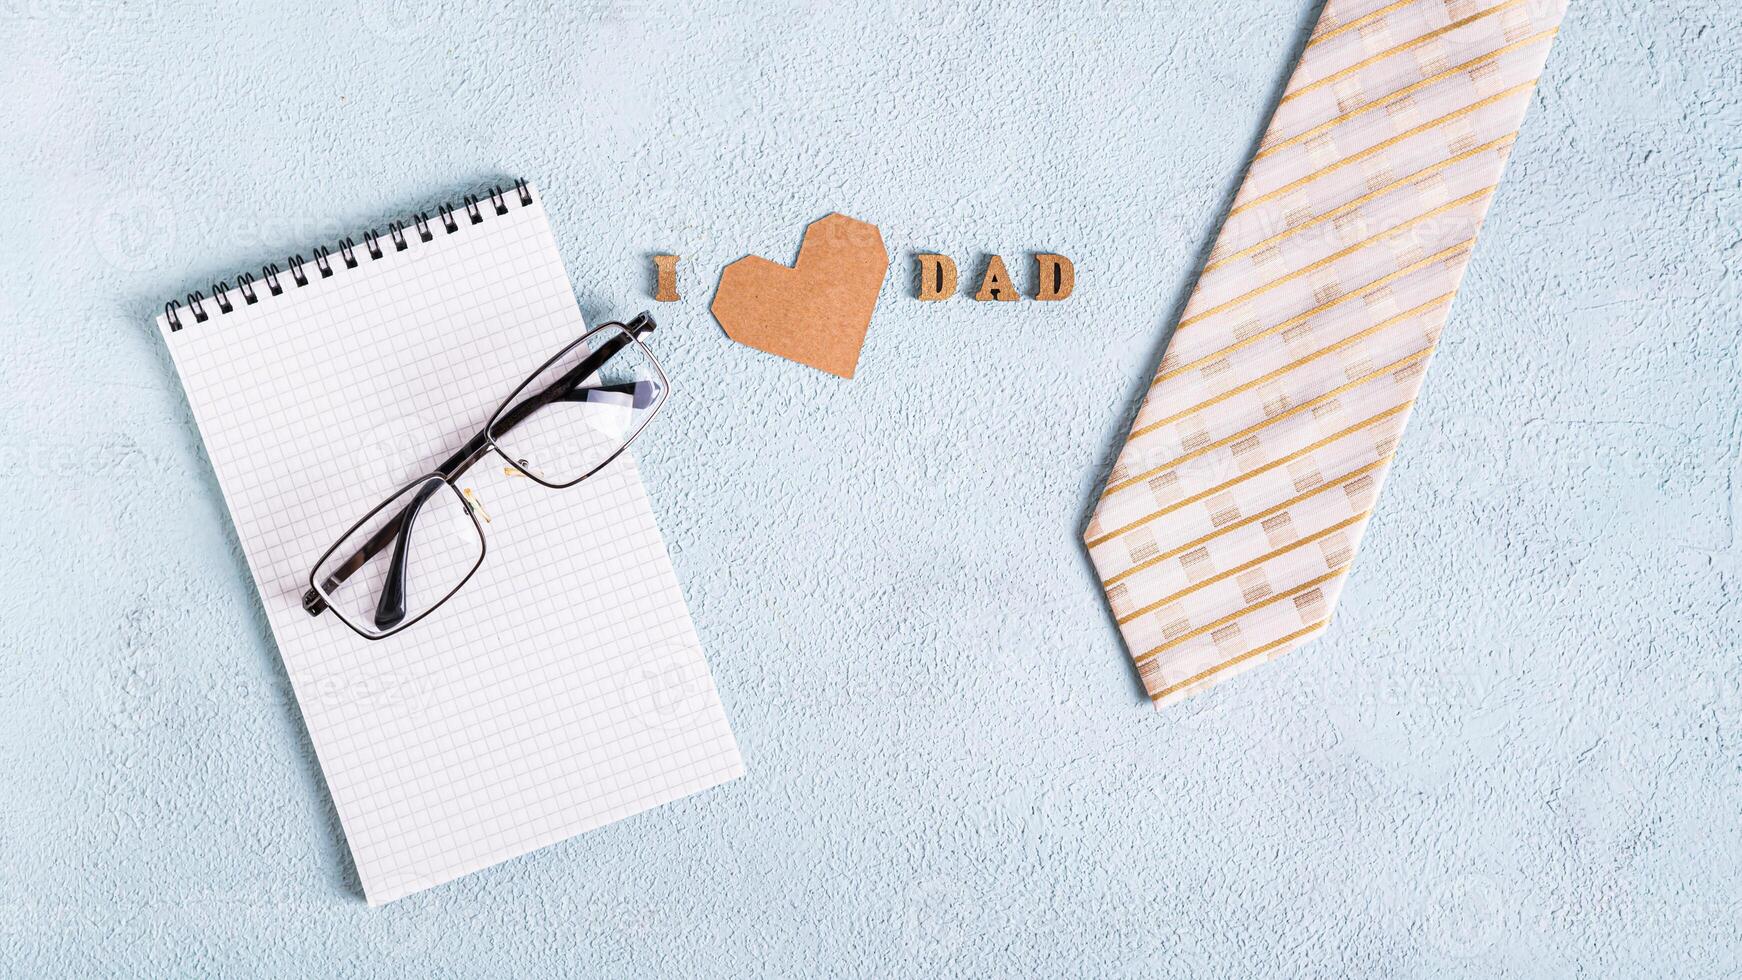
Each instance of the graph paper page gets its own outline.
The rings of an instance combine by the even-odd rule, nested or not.
[[[627,454],[579,486],[556,492],[510,472],[492,454],[457,484],[479,505],[488,552],[470,583],[427,618],[387,640],[365,641],[328,613],[312,618],[299,606],[314,564],[343,532],[396,489],[433,468],[477,430],[516,383],[585,329],[539,198],[531,188],[479,206],[477,222],[461,207],[452,233],[433,215],[427,243],[412,224],[401,249],[390,234],[352,250],[353,268],[335,248],[328,277],[310,260],[303,287],[284,269],[276,296],[264,278],[253,283],[257,303],[229,289],[230,313],[207,297],[204,322],[183,306],[178,330],[157,319],[211,458],[370,903],[379,905],[737,777],[742,764],[634,462]],[[643,439],[659,438],[657,419]]]

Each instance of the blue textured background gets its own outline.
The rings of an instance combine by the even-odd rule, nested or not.
[[[797,3],[787,0],[358,5],[2,2],[0,393],[6,557],[0,569],[0,973],[885,974],[1705,976],[1742,969],[1742,664],[1738,354],[1742,51],[1734,5],[1587,0],[1569,14],[1334,630],[1308,649],[1158,715],[1143,703],[1077,539],[1097,483],[1313,13],[1306,0]],[[592,319],[648,306],[650,252],[683,254],[685,302],[661,307],[657,345],[680,391],[639,455],[750,773],[743,780],[375,912],[362,905],[335,819],[176,378],[148,320],[167,297],[515,175],[539,183],[584,310]],[[896,260],[856,380],[849,384],[726,342],[705,309],[721,265],[750,251],[788,261],[806,222],[835,209],[880,223]],[[1003,253],[1026,288],[1031,250],[1074,256],[1080,286],[1062,305],[913,301],[911,253],[949,251],[971,279],[985,253]]]

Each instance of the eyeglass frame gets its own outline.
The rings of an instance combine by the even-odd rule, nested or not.
[[[481,568],[488,551],[487,539],[473,504],[460,493],[455,482],[493,450],[515,471],[548,489],[563,490],[583,482],[613,463],[652,421],[670,393],[669,380],[641,337],[657,327],[649,312],[642,312],[626,323],[611,321],[586,331],[532,371],[513,390],[477,432],[433,470],[401,486],[340,535],[314,564],[300,605],[313,618],[330,609],[339,621],[366,640],[381,640],[401,633],[434,612],[460,591]],[[409,491],[434,479],[454,492],[478,534],[479,550],[477,561],[453,589],[423,611],[379,634],[366,633],[330,603],[316,575],[349,538]],[[521,394],[547,369],[598,334],[613,330],[623,332],[623,343],[607,348],[603,346],[538,394],[552,395],[593,375],[631,344],[640,348],[655,376],[660,392],[642,421],[608,457],[574,480],[557,483],[544,479],[514,458],[495,441],[552,400],[535,397],[516,406]],[[391,543],[397,544],[387,588],[392,589],[395,578],[403,590],[403,543],[424,504],[438,491],[432,488],[406,504],[401,515],[382,527],[342,566],[343,576],[328,575],[327,590],[337,587],[362,568]],[[615,386],[598,385],[579,390],[609,390]],[[532,409],[509,419],[511,405],[517,413],[531,405]],[[495,431],[506,418],[506,427]]]

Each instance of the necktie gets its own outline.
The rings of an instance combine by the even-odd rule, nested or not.
[[[1328,0],[1273,117],[1163,358],[1084,537],[1146,691],[1158,707],[1298,647],[1327,627],[1564,10],[1564,0]]]

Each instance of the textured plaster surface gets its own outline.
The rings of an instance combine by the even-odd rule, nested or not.
[[[1089,503],[1312,14],[1305,0],[799,3],[787,0],[364,5],[18,0],[0,5],[0,196],[8,202],[0,259],[0,418],[6,557],[0,571],[0,974],[546,975],[1714,976],[1741,970],[1742,486],[1737,349],[1742,57],[1734,3],[1583,1],[1568,16],[1334,629],[1311,647],[1162,714],[1143,703],[1078,542]],[[147,320],[168,296],[515,175],[540,184],[583,309],[594,319],[649,305],[652,252],[683,254],[683,303],[661,307],[657,344],[679,391],[639,455],[749,770],[743,780],[383,909],[366,907],[177,379]],[[855,381],[847,383],[727,342],[705,311],[719,267],[749,252],[789,261],[805,224],[835,209],[879,223],[895,260]],[[1027,288],[1033,250],[1076,259],[1077,295],[1059,304],[918,303],[909,296],[915,251],[956,255],[966,283],[996,251]]]

